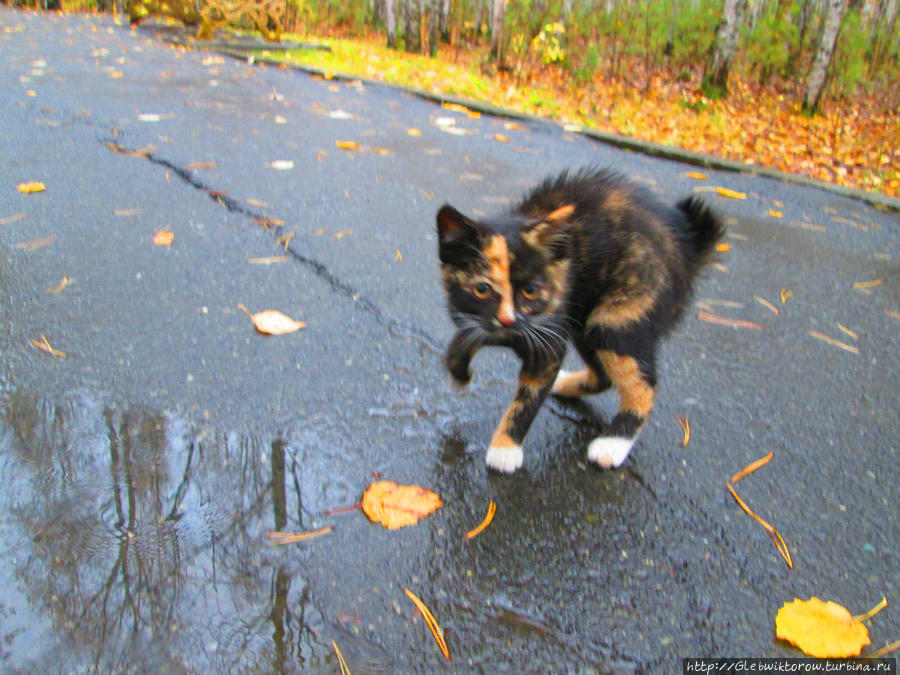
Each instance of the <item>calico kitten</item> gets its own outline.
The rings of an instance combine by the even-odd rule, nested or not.
[[[511,211],[491,220],[475,221],[446,204],[436,213],[441,269],[451,317],[458,329],[447,350],[446,365],[455,381],[464,386],[471,378],[469,363],[481,346],[496,345],[512,348],[522,361],[516,395],[494,432],[486,458],[488,468],[511,473],[523,464],[522,442],[547,393],[569,398],[601,392],[613,385],[620,396],[620,408],[604,434],[590,442],[587,457],[606,469],[622,465],[655,403],[657,342],[678,320],[688,299],[693,280],[725,230],[716,217],[701,201],[690,197],[669,208],[649,193],[610,171],[583,168],[572,176],[567,172],[546,179]],[[570,340],[586,363],[586,369],[571,374],[559,369]]]

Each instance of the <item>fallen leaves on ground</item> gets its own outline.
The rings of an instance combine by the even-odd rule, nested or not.
[[[690,440],[691,432],[689,418],[687,414],[686,414],[683,420],[678,416],[676,419],[682,429],[683,433],[683,439],[681,445],[682,447],[686,447]]]
[[[169,246],[173,243],[174,239],[174,234],[172,231],[164,230],[160,230],[155,233],[153,239],[153,244],[160,246]]]
[[[333,531],[333,526],[326,526],[319,529],[301,532],[293,532],[269,531],[265,533],[265,537],[270,540],[275,545],[282,545],[300,542],[319,537]]]
[[[764,330],[765,326],[757,322],[747,320],[727,318],[702,310],[698,312],[698,318],[703,321],[710,323],[728,326],[735,328],[745,328],[759,330]]]
[[[486,516],[480,524],[466,534],[466,539],[468,540],[475,537],[486,529],[491,523],[496,512],[496,503],[490,499]]]
[[[67,354],[63,351],[52,347],[46,337],[42,333],[40,336],[40,340],[31,339],[32,344],[39,349],[59,358],[66,358]]]
[[[414,524],[444,505],[440,496],[428,489],[413,485],[399,485],[391,481],[376,481],[367,488],[362,499],[362,511],[374,522],[379,523],[388,529],[396,529]]]
[[[266,334],[277,335],[287,334],[301,329],[306,326],[306,322],[301,321],[297,321],[286,315],[276,310],[266,310],[253,314],[242,304],[238,304],[238,308],[244,311],[252,321],[259,332]]]
[[[682,66],[655,63],[650,73],[639,58],[624,57],[619,67],[626,77],[616,77],[614,64],[602,61],[589,82],[575,86],[568,70],[555,65],[524,64],[522,72],[486,72],[488,46],[441,45],[437,59],[385,48],[383,35],[366,38],[330,40],[330,52],[305,50],[289,53],[286,58],[328,71],[338,71],[453,96],[465,97],[523,113],[552,118],[571,128],[589,128],[776,169],[820,180],[900,196],[900,153],[896,141],[900,133],[900,119],[889,105],[890,97],[859,93],[845,100],[828,99],[823,102],[821,114],[810,118],[801,113],[805,82],[773,77],[767,85],[760,84],[757,74],[733,69],[729,76],[729,97],[716,101],[701,95],[702,69],[685,70]],[[443,108],[456,112],[450,103]]]
[[[24,193],[31,193],[40,192],[46,190],[45,184],[41,182],[33,182],[24,182],[17,185],[18,191]]]
[[[734,484],[751,473],[768,463],[774,457],[774,452],[770,451],[767,455],[760,459],[753,462],[734,474],[727,482],[728,489],[740,507],[763,527],[770,536],[789,568],[793,569],[793,562],[788,548],[783,538],[776,528],[752,511],[738,495],[734,488]]]
[[[341,675],[350,675],[351,672],[335,640],[332,640],[332,645],[336,655],[338,659],[340,670]]]
[[[19,213],[14,215],[5,217],[0,219],[0,226],[6,225],[23,220],[27,218],[27,214],[23,213]]]
[[[816,330],[810,330],[809,335],[814,338],[830,345],[851,353],[859,354],[860,352],[859,348],[853,345],[848,344],[830,337]]]
[[[777,637],[792,643],[808,655],[820,658],[844,658],[858,656],[864,646],[870,644],[867,628],[858,620],[854,618],[846,608],[834,602],[825,602],[815,597],[805,601],[798,599],[784,605],[779,611],[775,620]]]
[[[415,605],[422,615],[429,629],[432,633],[442,653],[449,662],[450,654],[444,636],[443,631],[434,616],[425,604],[412,592],[408,588],[404,588],[405,593]]]
[[[57,294],[61,292],[69,283],[69,279],[67,276],[63,276],[61,280],[57,284],[50,288],[45,291],[49,294]]]
[[[24,251],[33,252],[50,244],[56,241],[58,237],[55,233],[47,236],[21,242],[14,244],[15,249],[26,250]]]

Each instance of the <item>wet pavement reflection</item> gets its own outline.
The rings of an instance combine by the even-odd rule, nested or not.
[[[398,535],[370,524],[359,511],[343,509],[359,500],[358,483],[372,471],[354,472],[349,461],[329,452],[342,425],[321,418],[289,430],[254,432],[217,429],[170,412],[116,407],[82,390],[54,400],[23,392],[5,394],[0,430],[0,464],[4,475],[2,540],[5,596],[3,663],[12,671],[145,672],[339,672],[333,644],[337,643],[352,672],[402,672],[440,663],[419,618],[398,592],[405,584],[422,586],[455,649],[465,642],[473,655],[468,665],[496,663],[497,644],[515,644],[518,651],[558,652],[570,664],[604,664],[603,672],[633,672],[633,666],[614,657],[608,645],[587,643],[539,609],[545,572],[535,568],[535,557],[552,566],[561,540],[581,557],[590,555],[570,503],[556,499],[536,482],[527,494],[505,481],[486,477],[462,435],[443,422],[458,416],[424,409],[413,392],[384,408],[371,408],[368,417],[406,427],[406,437],[441,446],[432,478],[450,506],[432,520]],[[510,505],[522,501],[523,523],[507,522],[499,539],[468,546],[452,533],[469,529],[485,504],[470,498],[474,487]],[[301,531],[332,523],[336,531],[309,544],[277,547],[267,543],[266,531]],[[652,495],[623,472],[608,485],[610,501],[652,499]],[[522,527],[552,528],[560,538],[532,544],[520,555]],[[574,419],[585,412],[557,409],[556,414]],[[569,479],[585,475],[576,458]],[[595,525],[602,517],[595,513],[584,522]],[[636,489],[618,492],[624,480]],[[403,425],[418,418],[427,424]]]

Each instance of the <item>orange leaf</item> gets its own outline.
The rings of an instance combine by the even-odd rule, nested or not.
[[[487,513],[483,521],[475,528],[466,534],[466,539],[472,539],[486,529],[492,521],[496,511],[496,505],[493,500],[489,500],[489,503]]]
[[[19,192],[26,193],[31,193],[43,191],[46,189],[45,185],[41,182],[26,182],[18,184],[17,188]]]
[[[164,246],[168,246],[172,244],[174,239],[174,233],[170,231],[162,230],[156,232],[153,238],[153,243],[157,245]]]
[[[716,245],[716,251],[721,252],[727,252],[731,250],[731,246],[728,242],[724,242]]]
[[[362,497],[362,511],[374,522],[380,523],[388,529],[398,529],[405,526],[412,525],[441,507],[443,503],[439,495],[427,489],[417,486],[402,486],[390,481],[380,481],[370,484]]]
[[[253,315],[243,304],[238,304],[238,308],[243,310],[251,319],[259,332],[266,334],[279,335],[290,333],[301,329],[306,326],[306,322],[301,321],[297,321],[275,310],[266,310]]]
[[[779,611],[775,620],[777,637],[788,641],[795,645],[808,655],[821,658],[844,658],[860,655],[863,646],[870,644],[867,628],[859,621],[855,620],[847,609],[834,602],[824,602],[813,596],[808,602],[797,599],[790,603],[786,603]]]

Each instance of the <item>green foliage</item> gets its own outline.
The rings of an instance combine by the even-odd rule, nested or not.
[[[863,25],[859,11],[854,8],[846,11],[843,20],[833,56],[831,66],[832,83],[833,91],[838,95],[845,98],[852,94],[861,83],[866,73],[866,65],[870,33]]]
[[[574,69],[573,77],[576,83],[580,85],[584,85],[590,83],[593,79],[600,63],[600,55],[596,44],[592,44],[588,49],[586,54],[580,65]]]
[[[760,83],[766,83],[773,74],[787,74],[787,67],[790,62],[793,47],[799,38],[799,30],[792,22],[786,6],[779,2],[769,3],[753,28],[745,27],[742,33],[744,55],[751,71],[757,73]]]

